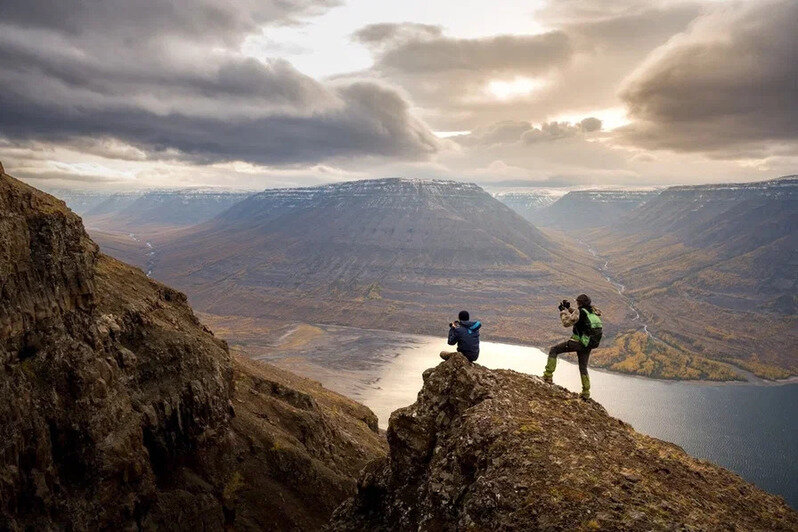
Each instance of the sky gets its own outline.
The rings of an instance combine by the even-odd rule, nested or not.
[[[99,189],[206,186],[258,189],[377,177],[445,178],[476,182],[493,190],[529,187],[638,186],[760,180],[798,173],[798,7],[796,0],[702,1],[640,0],[402,0],[59,0],[4,0],[0,7],[0,158],[7,172],[36,186]]]

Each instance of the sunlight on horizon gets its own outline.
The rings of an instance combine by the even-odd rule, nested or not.
[[[542,88],[546,84],[542,81],[534,78],[521,77],[517,77],[509,81],[501,80],[494,80],[489,82],[486,89],[488,93],[500,100],[508,100],[526,96]]]

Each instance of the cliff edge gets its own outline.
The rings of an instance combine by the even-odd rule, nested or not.
[[[264,364],[231,357],[226,344],[199,323],[182,294],[147,278],[141,271],[102,254],[87,235],[80,220],[64,203],[0,172],[0,530],[49,530],[258,529],[287,530],[320,528],[339,503],[354,492],[357,472],[369,461],[384,454],[384,440],[377,430],[377,418],[367,408],[303,379]]]
[[[690,457],[679,447],[635,432],[629,425],[609,416],[600,404],[580,401],[577,395],[559,387],[545,384],[538,378],[506,370],[491,370],[469,363],[462,357],[453,357],[424,373],[424,385],[415,404],[393,412],[388,428],[389,456],[372,463],[360,477],[357,495],[337,509],[330,527],[334,530],[668,530],[798,530],[798,516],[781,498],[765,493],[724,468]]]

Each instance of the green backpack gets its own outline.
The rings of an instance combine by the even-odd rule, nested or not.
[[[584,311],[588,318],[588,330],[583,332],[577,339],[587,348],[592,349],[599,347],[603,332],[603,325],[599,316],[583,307],[580,311]]]

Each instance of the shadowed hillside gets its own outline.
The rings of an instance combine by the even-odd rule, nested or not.
[[[60,201],[3,174],[0,166],[0,469],[0,530],[180,529],[315,529],[325,522],[336,505],[354,491],[354,476],[366,462],[384,453],[375,415],[363,406],[276,368],[231,357],[225,344],[199,323],[181,293],[147,279],[141,271],[101,254],[85,232],[79,218]]]
[[[614,190],[586,190],[569,192],[557,201],[539,210],[536,214],[536,224],[568,231],[579,231],[613,224],[620,218],[657,195],[656,191]]]
[[[655,334],[673,346],[708,357],[736,364],[764,377],[777,378],[798,374],[798,253],[798,227],[798,177],[787,177],[762,183],[676,187],[668,189],[619,220],[611,228],[590,233],[588,238],[634,299]]]

